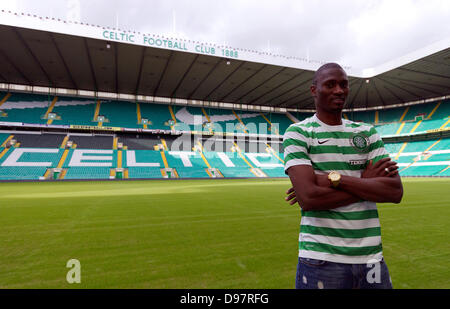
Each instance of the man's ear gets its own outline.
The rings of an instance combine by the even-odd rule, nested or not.
[[[311,85],[310,87],[310,91],[313,98],[314,96],[314,99],[317,95],[316,90],[317,92],[317,88],[316,85]]]

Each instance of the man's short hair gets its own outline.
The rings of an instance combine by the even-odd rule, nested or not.
[[[313,85],[317,85],[317,82],[318,78],[323,71],[332,68],[338,68],[343,70],[343,69],[339,64],[335,63],[326,63],[317,69],[314,74],[312,82]]]

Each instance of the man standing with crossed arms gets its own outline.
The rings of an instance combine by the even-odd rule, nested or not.
[[[296,278],[296,288],[304,289],[331,288],[345,289],[356,288],[392,288],[389,272],[383,258],[381,240],[381,232],[376,203],[390,202],[399,204],[403,195],[403,189],[396,163],[390,160],[380,136],[372,126],[342,119],[342,111],[349,92],[348,78],[342,67],[335,63],[328,63],[316,70],[310,89],[316,108],[315,115],[291,126],[285,131],[283,144],[285,160],[285,171],[289,176],[293,186],[287,193],[286,199],[291,205],[298,202],[301,207],[301,225],[299,239],[299,259]]]

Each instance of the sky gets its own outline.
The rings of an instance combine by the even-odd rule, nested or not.
[[[409,53],[450,37],[450,0],[266,0],[77,0],[0,0],[0,9],[78,21],[91,24],[191,40],[273,53],[287,56],[304,57],[320,61],[335,61],[342,65],[361,69],[375,67]]]

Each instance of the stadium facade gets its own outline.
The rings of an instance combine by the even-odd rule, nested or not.
[[[289,125],[314,114],[314,104],[308,91],[313,72],[322,62],[254,51],[77,23],[20,13],[1,11],[0,36],[3,43],[0,52],[0,180],[125,179],[271,177],[286,177],[283,170],[282,135]],[[346,66],[352,91],[343,114],[344,118],[373,124],[381,135],[392,158],[398,162],[401,176],[450,176],[450,41],[444,40],[376,68],[362,69]]]

